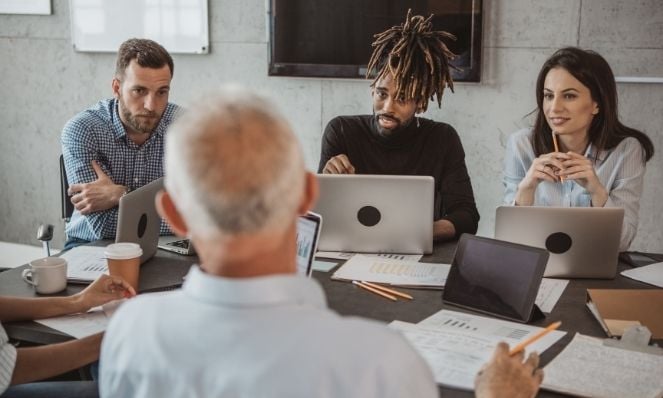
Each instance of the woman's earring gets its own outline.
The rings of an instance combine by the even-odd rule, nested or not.
[[[418,129],[420,126],[420,124],[419,117],[415,117],[416,121],[416,125]]]

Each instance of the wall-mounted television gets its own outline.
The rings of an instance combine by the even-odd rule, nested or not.
[[[404,22],[409,7],[414,14],[426,17],[433,13],[433,30],[446,30],[457,37],[456,41],[449,40],[445,43],[458,57],[451,63],[461,69],[452,73],[455,81],[479,82],[480,77],[482,35],[482,0],[269,0],[269,19],[270,49],[269,76],[287,76],[341,78],[364,78],[368,61],[372,51],[373,35]]]

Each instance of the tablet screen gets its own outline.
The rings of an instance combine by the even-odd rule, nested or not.
[[[446,284],[443,296],[444,301],[514,320],[527,321],[530,316],[548,258],[548,252],[543,249],[469,235],[463,235],[460,240]]]
[[[310,212],[307,215],[299,217],[297,229],[297,272],[302,275],[310,276],[315,254],[320,229],[322,220],[320,216],[314,213]]]

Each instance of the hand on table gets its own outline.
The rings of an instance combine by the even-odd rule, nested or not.
[[[135,289],[120,277],[103,274],[93,282],[84,290],[76,294],[77,298],[80,302],[82,307],[82,311],[86,311],[93,307],[99,306],[111,301],[124,298],[129,298],[136,295]]]
[[[348,157],[344,154],[340,154],[329,159],[326,164],[323,170],[323,174],[355,174],[355,169]]]

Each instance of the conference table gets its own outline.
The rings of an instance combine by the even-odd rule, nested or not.
[[[416,323],[443,309],[465,312],[469,311],[445,304],[441,300],[441,290],[408,289],[398,288],[413,296],[413,300],[393,302],[359,288],[351,283],[331,280],[332,271],[328,272],[313,271],[313,276],[322,286],[326,294],[329,307],[342,315],[353,316],[360,316],[388,323],[394,320]],[[551,313],[543,320],[531,324],[537,326],[543,326],[558,320],[563,321],[560,330],[569,332],[541,355],[541,365],[545,366],[549,362],[569,343],[576,332],[590,336],[606,338],[606,334],[586,306],[586,289],[591,288],[636,288],[640,289],[653,287],[622,276],[618,273],[631,267],[620,261],[617,276],[614,280],[584,279],[572,279]],[[159,250],[153,258],[141,266],[139,293],[174,289],[181,285],[183,277],[198,259]],[[37,344],[47,344],[71,340],[71,336],[32,321],[3,324],[10,338]],[[0,295],[32,297],[36,296],[32,288],[21,279],[21,272],[27,265],[0,273]],[[421,261],[426,262],[451,263],[455,252],[456,242],[435,243],[433,254],[424,256]],[[440,392],[443,397],[472,397],[473,393],[440,386]],[[58,294],[64,296],[73,294],[83,289],[83,285],[69,284],[66,290]],[[547,391],[540,391],[538,397],[559,397],[563,395]]]

